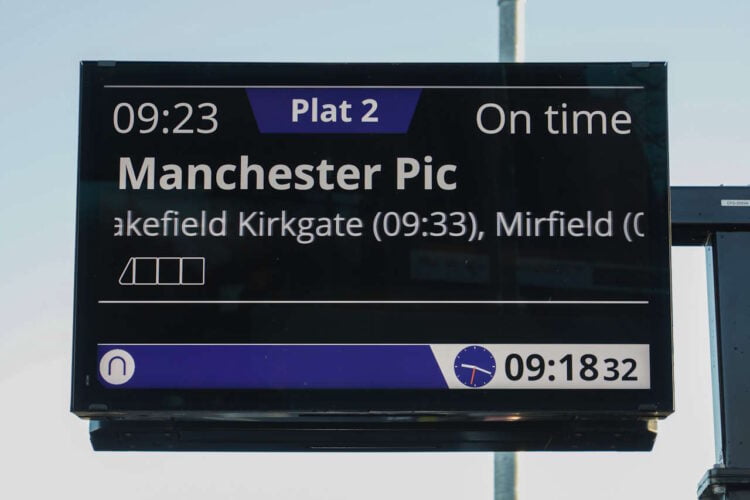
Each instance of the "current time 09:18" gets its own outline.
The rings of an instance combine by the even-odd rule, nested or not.
[[[140,134],[147,134],[155,132],[165,134],[211,134],[217,131],[219,124],[217,118],[217,107],[214,103],[206,102],[195,105],[185,102],[179,102],[170,107],[160,109],[156,104],[149,102],[134,105],[127,102],[120,102],[114,108],[112,118],[114,129],[118,134],[127,134],[136,132]]]
[[[562,377],[564,381],[577,381],[590,382],[600,380],[611,382],[617,381],[630,382],[635,382],[639,379],[635,376],[637,361],[632,358],[617,359],[612,357],[600,358],[593,354],[583,354],[579,356],[567,354],[558,359],[547,359],[539,354],[531,354],[524,356],[513,352],[505,358],[504,369],[506,378],[511,381],[517,381],[526,380],[531,382],[546,379],[554,382],[555,376]]]

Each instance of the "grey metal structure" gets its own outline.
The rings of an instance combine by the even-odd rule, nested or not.
[[[516,458],[516,453],[511,452],[507,453],[495,452],[494,457],[494,500],[514,500],[517,498],[516,493],[516,477],[517,469]]]
[[[499,62],[523,62],[525,58],[525,8],[526,0],[498,0],[499,12]]]
[[[525,8],[526,0],[498,0],[499,14],[499,62],[522,62],[525,57]],[[517,458],[515,453],[498,453],[494,453],[494,462],[493,466],[494,476],[494,500],[517,500],[516,489]]]
[[[750,187],[672,187],[671,194],[673,245],[706,246],[707,252],[709,291],[716,465],[704,475],[698,486],[698,497],[703,500],[750,500],[750,363],[750,294],[747,287],[750,282]]]

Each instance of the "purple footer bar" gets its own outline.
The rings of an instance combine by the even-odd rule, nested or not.
[[[432,353],[429,345],[283,345],[249,344],[231,345],[191,344],[187,345],[107,344],[98,346],[99,381],[108,388],[197,389],[447,389],[447,384]]]

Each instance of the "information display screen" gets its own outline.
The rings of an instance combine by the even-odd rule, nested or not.
[[[81,70],[73,411],[82,416],[199,412],[210,415],[385,414],[618,414],[663,416],[673,411],[670,300],[666,66],[661,63],[553,64],[277,64],[85,62]]]

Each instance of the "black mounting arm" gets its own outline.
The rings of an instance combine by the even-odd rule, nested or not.
[[[705,500],[750,500],[750,368],[750,294],[747,287],[750,282],[750,187],[672,187],[671,194],[673,245],[707,246],[709,304],[715,432],[716,465],[703,476],[698,488],[698,498]]]

